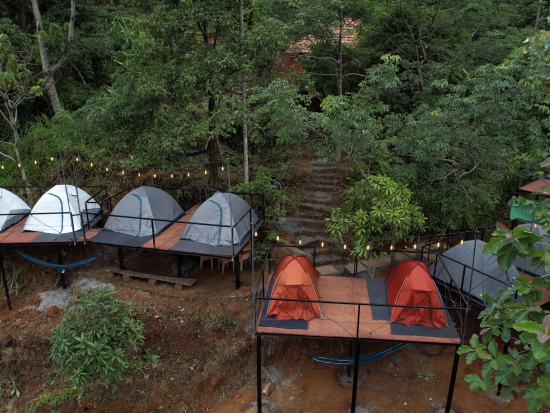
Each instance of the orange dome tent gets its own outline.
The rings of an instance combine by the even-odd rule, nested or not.
[[[304,300],[319,300],[318,289],[318,275],[312,263],[305,256],[299,256],[287,255],[281,259],[274,273],[274,279],[270,303],[268,309],[267,316],[275,316],[278,320],[285,319],[299,319],[310,320],[316,317],[321,317],[320,308],[318,303],[308,303],[289,301],[278,301],[273,299],[278,298]]]
[[[387,296],[389,304],[412,306],[442,307],[442,302],[438,291],[433,280],[429,274],[427,266],[424,262],[412,260],[407,260],[400,263],[391,271],[386,280],[387,288]],[[443,310],[420,308],[391,307],[391,322],[399,322],[406,326],[415,325],[421,325],[434,328],[439,328],[443,326],[447,326],[446,318]]]

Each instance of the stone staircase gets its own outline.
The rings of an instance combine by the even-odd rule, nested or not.
[[[325,223],[324,219],[330,212],[330,208],[334,200],[333,196],[337,188],[338,178],[338,168],[337,163],[316,160],[311,162],[313,173],[313,179],[309,185],[309,191],[305,193],[299,208],[296,213],[297,218],[293,219],[292,225],[292,229],[295,235],[295,242],[298,243],[300,238],[302,241],[302,245],[317,246],[316,253],[316,265],[321,266],[333,264],[341,264],[343,255],[333,250],[342,248],[336,240],[326,233]]]

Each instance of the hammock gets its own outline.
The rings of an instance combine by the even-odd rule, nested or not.
[[[400,350],[404,348],[409,343],[400,343],[380,351],[367,354],[359,357],[359,364],[361,365],[365,364],[379,360]],[[339,358],[311,357],[315,360],[327,364],[345,366],[351,366],[355,364],[355,358],[353,357],[337,359]]]
[[[189,157],[193,156],[197,156],[207,151],[207,149],[202,149],[204,150],[200,150],[191,152],[182,152],[178,150],[173,150],[174,153],[179,156],[185,156]]]
[[[18,250],[15,251],[22,257],[38,265],[46,267],[55,269],[59,273],[64,273],[68,269],[72,269],[80,267],[94,260],[100,256],[100,253],[97,254],[79,261],[69,264],[61,265],[63,264],[54,264],[46,262],[28,255]]]

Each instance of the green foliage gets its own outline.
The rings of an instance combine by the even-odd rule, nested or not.
[[[265,198],[265,203],[266,207],[265,216],[267,217],[284,216],[285,214],[284,203],[287,198],[276,186],[271,183],[271,176],[269,175],[269,171],[261,171],[248,183],[241,183],[231,188],[231,192],[236,193],[245,192],[243,193],[263,194]],[[276,205],[277,201],[281,203],[281,209],[277,209]]]
[[[345,190],[342,194],[343,203],[339,207],[332,209],[332,216],[326,219],[327,225],[327,231],[342,243],[348,238],[352,239],[353,247],[349,250],[354,257],[366,257],[369,253],[369,248],[380,246],[383,241],[371,239],[375,237],[390,237],[395,240],[399,240],[415,231],[420,231],[424,228],[425,218],[418,206],[411,202],[412,193],[406,185],[400,184],[385,176],[369,176],[367,180],[363,179]]]
[[[82,289],[76,293],[73,304],[68,310],[62,321],[54,330],[50,340],[52,344],[51,359],[60,364],[59,372],[68,375],[71,382],[77,388],[81,389],[86,387],[92,379],[98,379],[107,387],[116,388],[116,383],[121,377],[128,364],[128,352],[136,349],[144,340],[142,323],[130,317],[131,303],[117,299],[113,291],[104,288],[94,290]]]
[[[78,391],[73,387],[71,388],[67,388],[49,393],[41,396],[36,404],[31,408],[30,413],[34,413],[41,407],[47,405],[53,407],[59,407],[64,405],[68,402],[77,398],[78,396]]]

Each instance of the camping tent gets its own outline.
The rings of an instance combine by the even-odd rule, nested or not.
[[[430,273],[437,279],[447,284],[451,284],[451,277],[454,282],[454,286],[467,293],[471,286],[470,295],[478,300],[482,300],[481,295],[485,294],[495,298],[497,291],[515,283],[515,279],[519,274],[514,264],[506,271],[501,270],[497,262],[497,256],[494,254],[483,255],[483,248],[486,243],[480,240],[471,240],[455,246],[444,253],[437,261],[437,267],[434,263],[430,268]],[[475,258],[473,276],[471,281],[472,270],[471,269],[474,252],[475,245]]]
[[[133,190],[124,196],[116,206],[103,229],[139,237],[142,236],[151,236],[153,231],[152,226],[153,224],[155,234],[159,233],[167,226],[172,223],[166,221],[175,221],[185,214],[183,210],[173,197],[161,189],[153,187],[143,186]],[[136,217],[134,218],[122,218],[117,216]]]
[[[278,319],[299,319],[310,320],[316,317],[321,317],[320,307],[318,303],[307,303],[291,301],[277,301],[272,299],[276,298],[306,300],[319,300],[318,289],[318,274],[310,260],[303,256],[286,255],[281,260],[276,268],[273,277],[273,284],[270,303],[268,309],[267,316],[274,316]]]
[[[533,276],[537,276],[541,277],[546,275],[544,265],[537,269],[529,264],[531,257],[522,258],[517,256],[514,262],[515,267],[520,271],[523,271],[528,274]],[[547,232],[542,229],[542,225],[530,224],[523,224],[518,226],[528,229],[530,232],[534,232],[538,236],[543,238],[542,240],[534,244],[538,251],[542,250],[546,250],[550,241],[550,237]]]
[[[206,200],[196,211],[191,218],[182,236],[181,240],[190,240],[215,246],[219,246],[236,244],[241,245],[245,238],[250,234],[251,226],[249,214],[251,209],[250,205],[246,201],[235,194],[216,192],[213,196]],[[252,221],[255,225],[259,220],[255,212],[252,209]]]
[[[100,206],[83,190],[70,185],[56,185],[48,191],[40,198],[32,209],[31,213],[24,227],[24,231],[31,231],[55,234],[71,233],[73,230],[78,231],[82,229],[82,224],[90,226],[101,217],[95,214],[100,212]],[[87,212],[91,214],[80,214]]]
[[[0,188],[0,214],[10,214],[8,215],[0,215],[0,233],[4,230],[20,220],[31,211],[31,208],[22,200],[16,195],[6,189]]]
[[[405,260],[400,263],[391,271],[386,280],[388,301],[390,305],[416,306],[433,307],[443,307],[441,298],[433,280],[429,274],[427,265],[424,262],[412,260]],[[444,310],[421,308],[390,307],[392,322],[399,322],[406,326],[415,325],[421,325],[433,328],[439,328],[447,325]]]

